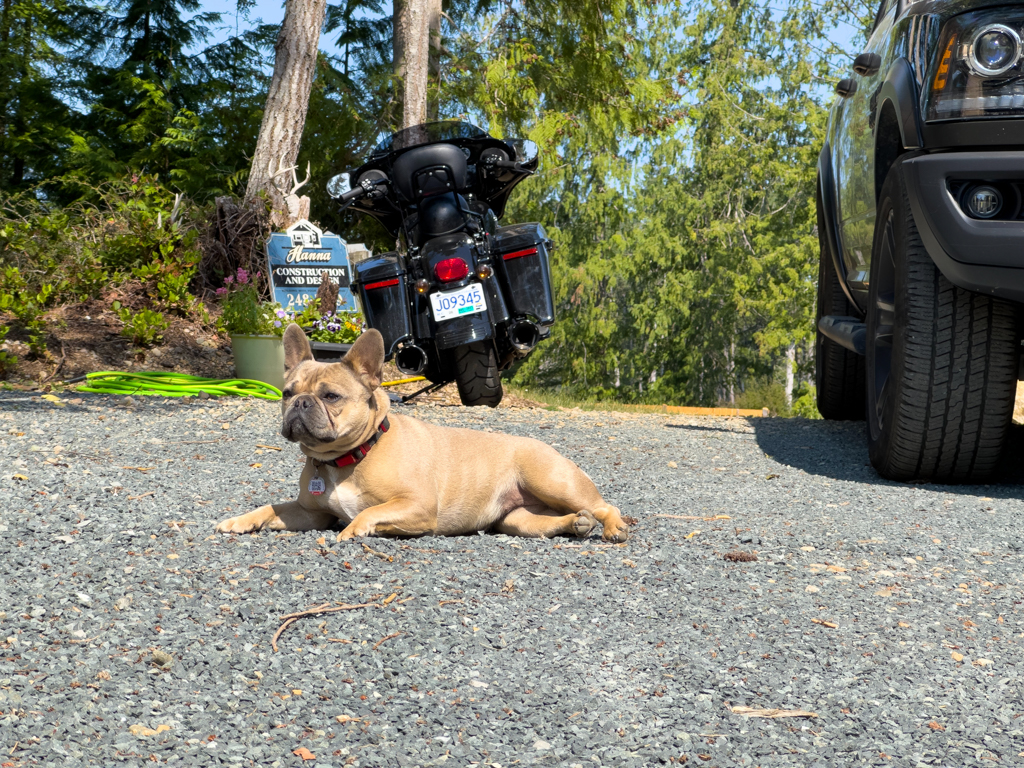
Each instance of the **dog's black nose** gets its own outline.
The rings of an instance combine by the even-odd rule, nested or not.
[[[314,399],[308,395],[303,395],[298,397],[293,401],[292,406],[303,410],[307,410],[315,405]]]

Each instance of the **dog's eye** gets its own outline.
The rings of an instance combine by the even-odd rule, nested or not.
[[[292,397],[294,393],[293,390],[289,389],[285,389],[282,393],[282,397],[284,398],[288,398]]]
[[[326,401],[334,402],[338,400],[340,396],[337,393],[329,392],[323,395],[323,399],[328,400]]]

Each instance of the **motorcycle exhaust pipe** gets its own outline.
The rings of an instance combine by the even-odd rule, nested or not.
[[[514,323],[509,330],[509,338],[514,348],[519,352],[525,353],[530,351],[536,346],[540,339],[540,330],[535,323],[523,320]]]
[[[409,375],[420,375],[426,368],[429,362],[427,354],[423,349],[415,345],[405,345],[397,352],[395,360],[396,365],[402,373]]]

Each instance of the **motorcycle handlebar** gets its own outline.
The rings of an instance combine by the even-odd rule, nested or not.
[[[343,194],[338,198],[339,202],[344,203],[351,202],[365,195],[367,191],[360,186],[356,186],[356,187]]]

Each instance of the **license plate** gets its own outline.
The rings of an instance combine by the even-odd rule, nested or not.
[[[458,317],[486,311],[486,305],[481,284],[471,284],[452,292],[439,292],[430,295],[435,321],[441,321]]]

